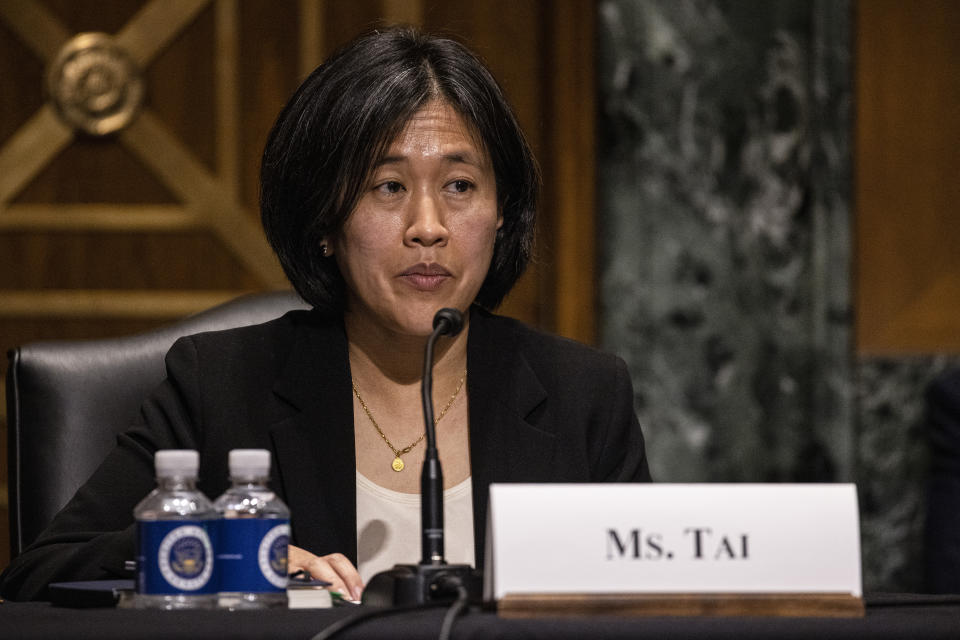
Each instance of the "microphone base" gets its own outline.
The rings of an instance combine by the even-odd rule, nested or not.
[[[386,607],[436,603],[453,602],[457,597],[457,590],[449,586],[458,582],[466,589],[470,604],[482,604],[482,573],[468,565],[454,564],[426,565],[416,563],[408,565],[397,565],[393,568],[373,576],[363,591],[362,604],[377,607]]]

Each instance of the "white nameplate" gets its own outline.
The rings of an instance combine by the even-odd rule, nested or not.
[[[855,484],[495,484],[490,487],[485,566],[485,598],[498,600],[506,594],[563,593],[703,593],[821,593],[862,596],[858,504]]]

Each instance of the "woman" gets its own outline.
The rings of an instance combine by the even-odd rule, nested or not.
[[[3,595],[16,598],[40,598],[51,581],[103,578],[133,556],[132,506],[153,487],[152,455],[159,448],[193,448],[201,452],[201,488],[212,497],[225,490],[229,449],[266,447],[273,452],[275,489],[291,508],[290,570],[304,569],[359,598],[365,579],[394,563],[419,561],[419,485],[423,431],[419,384],[423,350],[436,310],[449,306],[465,312],[465,329],[454,338],[440,340],[433,368],[438,442],[444,464],[447,560],[481,566],[488,486],[492,482],[649,480],[641,431],[633,413],[630,380],[621,360],[491,314],[523,271],[530,256],[539,177],[533,157],[497,83],[474,55],[457,43],[401,29],[367,34],[341,50],[309,76],[279,116],[263,155],[261,207],[265,231],[295,289],[314,307],[262,325],[189,337],[177,342],[167,356],[168,379],[143,405],[141,421],[119,439],[118,447],[30,549],[15,560],[4,576]]]

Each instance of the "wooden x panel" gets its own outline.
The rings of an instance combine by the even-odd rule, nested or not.
[[[141,212],[134,206],[74,206],[64,213],[60,205],[8,205],[11,199],[73,140],[73,131],[59,119],[51,106],[46,105],[0,149],[0,229],[76,229],[177,230],[193,226],[210,230],[267,287],[282,287],[287,284],[251,213],[244,208],[238,197],[237,140],[238,123],[237,4],[231,0],[222,0],[216,3],[216,70],[217,158],[218,174],[211,173],[147,108],[119,138],[182,202],[182,208],[150,205]],[[208,0],[154,0],[144,5],[116,35],[116,42],[142,67],[146,67],[209,4]],[[18,0],[2,5],[2,18],[48,65],[71,34],[41,3]],[[12,301],[15,297],[21,304],[0,304],[0,314],[9,313],[33,300],[37,310],[62,308],[64,299],[76,301],[75,312],[81,315],[91,313],[92,301],[103,301],[113,295],[108,291],[63,297],[59,291],[0,291],[0,300]],[[206,306],[212,298],[201,298],[195,301]],[[106,308],[121,310],[121,305],[107,304]]]

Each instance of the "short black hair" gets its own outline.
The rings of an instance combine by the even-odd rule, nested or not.
[[[498,306],[528,265],[533,249],[535,219],[541,181],[538,166],[514,114],[494,77],[476,55],[456,40],[428,35],[407,26],[370,32],[345,45],[309,75],[282,110],[269,135],[262,159],[260,201],[262,222],[269,241],[294,289],[313,307],[330,314],[343,313],[346,298],[345,283],[334,259],[322,257],[320,247],[323,237],[337,234],[361,197],[373,167],[415,113],[435,98],[455,109],[473,129],[491,159],[496,181],[498,207],[504,221],[497,233],[491,266],[474,302],[491,310]]]

